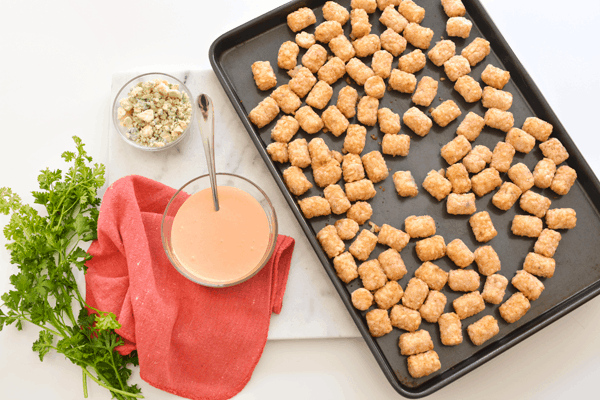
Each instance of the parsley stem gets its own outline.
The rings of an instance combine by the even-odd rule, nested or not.
[[[139,398],[144,398],[144,396],[140,394],[136,394],[117,389],[109,386],[105,384],[101,381],[92,375],[87,369],[82,367],[83,372],[99,385],[109,390],[114,393],[120,394],[125,396]],[[101,376],[100,373],[99,376]]]
[[[82,367],[82,374],[83,386],[84,398],[88,398],[87,378],[87,376],[85,372],[85,368]]]
[[[66,337],[65,335],[54,330],[45,326],[34,322],[26,317],[22,314],[21,314],[20,318],[25,320],[35,325],[52,333],[59,336],[64,337],[62,338]]]

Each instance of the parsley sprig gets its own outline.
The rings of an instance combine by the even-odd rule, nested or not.
[[[67,172],[45,169],[38,177],[40,191],[32,192],[36,204],[43,206],[44,213],[22,202],[20,197],[9,188],[0,188],[0,212],[11,217],[3,232],[9,242],[5,247],[10,251],[11,263],[18,267],[19,272],[9,277],[14,289],[0,296],[3,302],[0,306],[0,332],[4,326],[13,325],[20,331],[26,321],[41,328],[38,339],[33,344],[33,350],[38,352],[41,362],[47,353],[53,350],[63,355],[73,363],[81,367],[84,396],[87,397],[87,378],[109,390],[115,399],[143,398],[137,385],[126,384],[132,372],[127,364],[138,365],[138,358],[135,352],[128,356],[122,356],[114,349],[124,342],[114,331],[121,327],[113,313],[96,310],[86,304],[76,282],[74,270],[86,271],[85,263],[92,257],[78,245],[96,239],[100,201],[96,194],[105,182],[103,164],[92,164],[92,158],[88,155],[80,138],[74,136],[76,152],[65,151],[61,157],[68,163],[72,163]],[[95,310],[96,314],[89,314],[86,307]]]

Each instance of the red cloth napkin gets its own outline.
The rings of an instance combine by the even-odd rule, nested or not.
[[[93,257],[87,264],[86,285],[86,300],[89,305],[104,311],[112,311],[123,326],[117,332],[126,343],[118,349],[122,355],[138,349],[141,377],[153,386],[180,396],[192,399],[228,399],[242,390],[249,380],[266,343],[271,313],[280,313],[295,240],[280,234],[272,259],[258,274],[244,283],[227,288],[214,289],[201,286],[186,279],[169,262],[163,249],[160,234],[161,218],[168,202],[177,190],[141,176],[128,176],[117,181],[106,190],[101,207],[98,228],[98,240],[91,245],[89,252]]]

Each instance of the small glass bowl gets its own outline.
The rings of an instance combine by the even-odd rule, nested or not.
[[[127,143],[136,148],[146,151],[161,151],[175,146],[186,137],[192,126],[195,120],[196,107],[193,101],[193,97],[191,91],[187,88],[185,84],[174,77],[170,75],[161,73],[147,73],[135,77],[126,83],[118,92],[113,102],[112,111],[112,117],[114,125],[120,135]],[[192,111],[190,121],[188,125],[178,138],[171,142],[167,143],[162,147],[156,147],[144,146],[137,143],[130,138],[130,128],[125,127],[120,124],[117,113],[120,106],[120,100],[126,97],[131,89],[139,83],[149,81],[154,79],[159,79],[168,81],[170,83],[179,85],[179,90],[185,92],[190,100],[192,107]]]
[[[275,248],[278,234],[278,226],[276,214],[272,204],[266,193],[255,184],[246,178],[234,174],[224,173],[217,173],[218,186],[226,186],[238,188],[249,194],[259,202],[265,213],[269,223],[269,241],[264,254],[259,263],[247,274],[233,281],[207,281],[187,270],[174,253],[171,241],[171,234],[174,217],[181,206],[190,195],[211,187],[209,175],[203,175],[193,179],[181,187],[170,200],[164,212],[161,225],[161,235],[163,247],[172,265],[184,276],[188,279],[203,286],[218,288],[232,286],[244,282],[259,272],[267,263],[271,257]]]

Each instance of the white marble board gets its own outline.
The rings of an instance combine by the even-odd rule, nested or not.
[[[196,71],[160,71],[174,76],[184,82],[195,96],[202,92],[208,94],[214,102],[215,112],[215,154],[217,171],[234,173],[247,177],[260,186],[273,202],[279,220],[279,232],[297,239],[281,314],[272,316],[268,339],[348,338],[361,337],[359,333],[312,248],[236,113],[212,70]],[[202,144],[196,122],[190,135],[174,148],[161,152],[145,152],[130,146],[122,139],[110,120],[108,139],[108,159],[107,166],[108,182],[111,183],[126,175],[134,174],[141,175],[178,188],[194,177],[207,173],[207,169]],[[123,85],[130,79],[141,73],[154,71],[140,71],[114,74],[112,80],[111,101]]]

